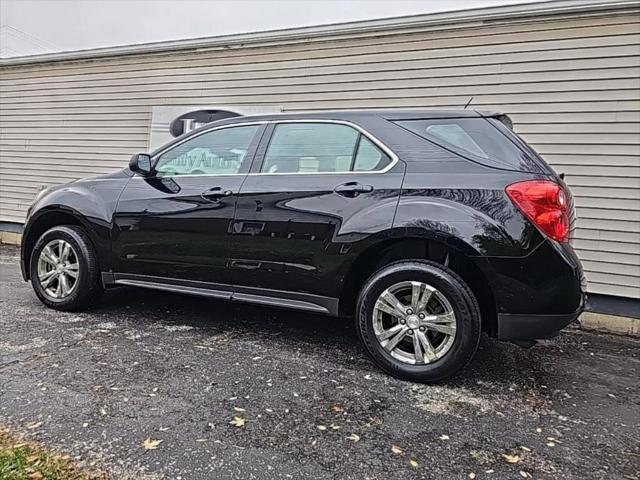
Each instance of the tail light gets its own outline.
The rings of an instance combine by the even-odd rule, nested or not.
[[[548,237],[559,242],[564,243],[569,241],[571,219],[570,218],[570,196],[563,186],[548,180],[533,180],[520,182],[510,185],[506,189],[507,194],[514,203],[524,214],[530,220]]]

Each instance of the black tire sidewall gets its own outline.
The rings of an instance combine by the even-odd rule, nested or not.
[[[49,307],[61,310],[75,310],[84,308],[95,292],[98,281],[99,270],[97,264],[93,246],[84,232],[77,227],[69,226],[59,226],[46,231],[37,241],[32,251],[30,259],[30,278],[35,293],[42,302]],[[40,253],[49,242],[60,239],[66,241],[72,246],[76,253],[79,265],[79,269],[76,287],[70,295],[62,299],[56,299],[47,295],[38,278],[37,266]]]
[[[356,317],[358,334],[367,352],[378,365],[389,374],[403,379],[421,382],[434,382],[443,380],[455,374],[469,362],[478,347],[481,329],[479,309],[473,293],[460,277],[442,265],[427,261],[405,261],[394,263],[380,270],[370,277],[360,293]],[[391,285],[410,280],[421,281],[432,286],[441,292],[451,304],[457,319],[456,337],[451,348],[444,357],[432,363],[423,365],[413,365],[404,363],[391,356],[378,341],[373,330],[373,308],[380,294]]]

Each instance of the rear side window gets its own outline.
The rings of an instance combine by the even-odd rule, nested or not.
[[[373,171],[382,169],[390,163],[389,157],[357,130],[347,125],[327,123],[284,123],[276,125],[269,144],[261,169],[262,173],[331,173],[357,171]]]
[[[502,132],[484,118],[452,118],[450,119],[413,120],[395,122],[399,125],[436,144],[460,154],[470,159],[491,167],[529,171],[540,171],[538,163],[526,149],[518,145]]]

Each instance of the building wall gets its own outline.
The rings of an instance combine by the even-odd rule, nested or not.
[[[152,106],[169,105],[202,105],[275,106],[287,111],[376,107],[417,108],[461,108],[473,97],[471,108],[502,110],[512,117],[516,130],[560,172],[564,172],[575,196],[579,217],[575,245],[587,271],[591,292],[640,298],[640,18],[637,12],[629,11],[472,22],[458,25],[400,28],[394,31],[362,33],[257,45],[2,67],[0,81],[0,221],[22,222],[28,207],[39,187],[125,167],[131,154],[148,148]]]

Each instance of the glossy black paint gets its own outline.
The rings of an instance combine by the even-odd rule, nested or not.
[[[561,179],[544,163],[539,174],[483,166],[437,145],[397,125],[391,120],[483,116],[499,119],[498,114],[469,111],[441,112],[378,112],[374,111],[279,115],[225,119],[181,137],[167,147],[213,127],[251,122],[263,124],[239,175],[158,177],[134,175],[130,169],[57,187],[41,195],[30,210],[23,241],[23,275],[27,278],[30,249],[48,221],[68,219],[85,227],[97,249],[105,284],[125,284],[337,314],[346,310],[345,292],[357,292],[357,285],[351,285],[355,271],[374,268],[380,253],[409,238],[436,246],[441,251],[463,256],[480,272],[491,293],[498,324],[493,333],[503,338],[518,337],[509,326],[531,315],[559,315],[563,319],[576,317],[584,305],[583,270],[572,248],[546,239],[520,212],[505,195],[505,187],[514,182],[537,178]],[[386,145],[399,159],[384,173],[257,174],[272,129],[268,121],[314,120],[347,121],[362,128]],[[546,327],[540,326],[540,337],[551,333],[547,316]],[[559,319],[557,331],[565,325]]]

